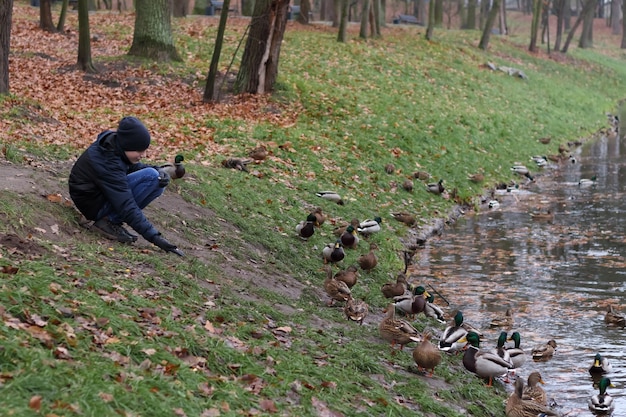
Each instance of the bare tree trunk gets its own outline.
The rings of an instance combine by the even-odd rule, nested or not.
[[[46,31],[51,32],[55,32],[56,28],[52,20],[51,7],[51,0],[40,0],[40,28]]]
[[[287,13],[289,5],[289,0],[257,0],[251,22],[250,30],[239,71],[236,78],[234,88],[235,92],[240,93],[263,94],[272,92],[278,72],[280,49],[283,39],[287,21]]]
[[[623,5],[622,10],[623,8],[622,25],[622,37],[620,49],[626,49],[626,2],[623,1]]]
[[[499,20],[499,25],[500,35],[507,35],[508,33],[506,19],[506,3],[505,1],[501,1],[500,13],[499,14],[500,19]]]
[[[372,26],[373,32],[373,36],[379,38],[381,37],[381,0],[373,0],[372,15],[373,13],[373,22]]]
[[[482,36],[478,46],[480,49],[485,50],[487,49],[490,38],[490,35],[496,19],[499,12],[500,6],[500,0],[493,0],[492,8],[489,12],[485,26],[483,30]]]
[[[578,17],[569,33],[567,37],[564,45],[561,51],[563,53],[567,53],[568,48],[578,27],[582,21],[584,17],[588,12],[592,13],[595,5],[595,0],[585,0],[582,9],[579,13]]]
[[[367,38],[367,29],[368,23],[369,13],[371,2],[371,0],[363,0],[362,9],[360,29],[359,36],[360,38],[365,39]]]
[[[438,27],[443,27],[443,23],[444,7],[443,0],[429,0],[435,3],[435,26]]]
[[[60,32],[64,31],[64,27],[66,19],[69,0],[63,0],[59,17],[59,19],[58,23],[56,27],[56,30]]]
[[[174,17],[186,17],[189,12],[189,0],[173,0],[172,3],[172,12]]]
[[[309,16],[311,9],[310,1],[308,0],[300,0],[300,14],[298,15],[297,22],[305,25],[309,24]]]
[[[566,0],[564,6],[563,10],[564,14],[563,16],[564,24],[564,31],[568,32],[571,28],[571,8],[570,1]]]
[[[428,20],[427,27],[425,35],[425,37],[428,41],[432,40],[436,17],[435,19],[435,8],[434,1],[430,0],[432,1],[429,1],[428,16]]]
[[[555,39],[554,48],[555,51],[559,51],[563,32],[564,14],[564,9],[566,4],[568,4],[568,0],[555,0],[556,15],[557,23]]]
[[[349,0],[337,0],[341,7],[340,14],[340,22],[337,41],[344,43],[347,41],[347,36],[348,14]]]
[[[230,0],[224,0],[217,32],[216,37],[213,54],[211,60],[209,71],[207,77],[207,81],[203,97],[203,102],[208,102],[219,101],[219,97],[216,97],[215,90],[215,83],[218,71],[218,66],[222,48],[226,24],[228,17],[228,11],[230,7]]]
[[[9,71],[9,61],[10,41],[12,17],[13,0],[8,0],[4,1],[0,1],[0,95],[8,94],[10,92]]]
[[[595,7],[591,9],[584,11],[582,23],[583,25],[578,45],[581,48],[591,48],[593,45],[593,33],[594,11]]]
[[[335,0],[332,4],[333,6],[331,15],[332,17],[332,27],[339,27],[340,23],[341,16],[343,4],[342,5],[342,0]],[[349,0],[348,0],[347,7],[348,7],[348,11],[346,14],[346,19],[348,19],[349,13]],[[323,3],[329,0],[322,0]],[[326,19],[322,19],[320,20],[324,20]]]
[[[541,27],[542,29],[541,40],[542,44],[545,43],[548,36],[549,22],[550,4],[550,0],[542,1]],[[549,40],[546,41],[549,43]]]
[[[171,17],[172,13],[170,0],[136,0],[136,10],[134,34],[132,44],[128,54],[157,60],[158,62],[177,61],[183,61],[174,45],[173,34],[171,24]]]
[[[90,43],[89,9],[88,0],[78,0],[78,23],[79,31],[78,54],[77,63],[82,70],[89,73],[97,72],[92,62]]]
[[[531,29],[529,49],[530,52],[536,52],[537,48],[537,40],[539,28],[539,23],[542,7],[541,8],[542,0],[534,0],[533,5],[533,16],[531,25]]]
[[[467,22],[466,28],[469,30],[475,30],[477,26],[476,25],[476,16],[477,4],[477,0],[468,0]]]
[[[622,0],[612,0],[611,5],[611,27],[613,35],[621,35],[620,14],[620,7],[623,2]]]

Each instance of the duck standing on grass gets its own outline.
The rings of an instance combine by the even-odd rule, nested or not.
[[[370,249],[368,253],[360,256],[357,260],[357,262],[363,271],[370,271],[374,269],[378,264],[378,260],[376,255],[374,251],[379,248],[375,243],[371,242],[370,245]]]
[[[338,240],[334,243],[330,243],[325,246],[322,251],[323,258],[325,263],[335,263],[339,262],[344,259],[345,255],[341,242]]]
[[[436,183],[430,183],[426,185],[426,188],[428,192],[435,194],[441,194],[445,191],[445,187],[443,185],[443,179],[441,179]]]
[[[493,378],[507,375],[508,371],[513,368],[513,364],[509,361],[501,357],[495,352],[491,350],[480,349],[480,336],[475,332],[471,331],[464,337],[469,345],[464,354],[463,359],[463,365],[469,371],[480,377],[488,380],[487,386],[492,386]]]
[[[316,219],[315,215],[312,213],[308,215],[306,220],[300,222],[296,227],[296,231],[301,238],[306,239],[310,238],[314,234],[315,228]]]
[[[558,413],[555,412],[543,405],[524,397],[524,379],[518,378],[515,383],[515,390],[509,397],[507,400],[505,410],[506,417],[523,417],[558,416]]]
[[[342,198],[337,192],[331,191],[321,191],[316,193],[316,196],[335,203],[339,205],[344,205],[344,202]]]
[[[333,276],[332,270],[328,264],[325,268],[326,274],[326,278],[324,282],[324,288],[327,294],[330,298],[330,303],[329,301],[328,306],[333,306],[336,301],[347,301],[351,296],[351,291],[344,282],[334,279]]]
[[[346,301],[344,308],[344,313],[349,320],[357,322],[360,325],[362,325],[363,321],[368,314],[369,310],[368,304],[363,300],[356,300],[351,297]]]
[[[361,222],[357,230],[358,232],[366,237],[370,236],[370,235],[378,232],[382,229],[380,225],[382,221],[381,217],[378,216],[373,219],[367,219]]]
[[[445,314],[443,310],[439,306],[434,303],[434,296],[426,291],[425,287],[421,286],[415,287],[414,292],[415,296],[420,295],[424,297],[426,301],[424,309],[424,314],[428,317],[434,318],[441,323],[445,323]]]
[[[440,351],[430,342],[431,334],[425,331],[422,335],[422,340],[414,349],[412,355],[415,362],[418,368],[418,370],[428,372],[427,376],[433,377],[435,367],[440,364],[442,359]]]
[[[333,230],[333,234],[337,237],[339,238],[346,231],[348,226],[350,225],[356,230],[357,230],[360,224],[359,220],[357,218],[353,218],[348,225],[344,221],[344,224],[337,227]]]
[[[359,240],[357,233],[353,226],[349,225],[346,229],[344,233],[340,236],[340,240],[344,247],[345,248],[354,249],[358,246]]]
[[[357,283],[358,279],[358,269],[355,265],[351,265],[343,270],[338,271],[335,275],[333,279],[339,280],[345,282],[347,286],[351,289]]]
[[[402,296],[406,293],[408,288],[408,284],[406,278],[406,273],[400,272],[397,276],[395,282],[388,282],[382,285],[381,290],[385,298],[392,298]]]
[[[438,346],[440,350],[453,353],[461,350],[465,346],[466,342],[465,337],[468,332],[463,326],[464,322],[464,318],[461,311],[457,311],[453,319],[453,322],[445,328],[439,340]]]
[[[180,179],[185,175],[186,171],[185,167],[183,163],[184,159],[183,155],[179,154],[175,156],[174,163],[170,163],[161,165],[160,168],[166,172],[167,172],[171,179]]]
[[[386,315],[379,324],[379,335],[385,340],[391,343],[392,353],[395,353],[394,348],[396,344],[400,345],[400,350],[402,350],[406,344],[415,342],[417,343],[421,342],[421,337],[418,331],[407,321],[395,317],[395,307],[390,303],[384,311]]]

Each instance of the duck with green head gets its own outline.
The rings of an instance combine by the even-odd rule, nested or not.
[[[335,263],[339,262],[345,258],[345,252],[339,239],[334,243],[330,243],[325,246],[322,251],[324,263]]]
[[[465,337],[468,332],[463,325],[464,323],[464,318],[461,311],[457,311],[453,319],[453,323],[446,327],[439,340],[438,346],[440,350],[448,352],[457,352],[463,349],[466,343]]]
[[[513,369],[513,364],[509,361],[501,357],[495,352],[491,350],[480,349],[480,336],[475,332],[471,331],[467,333],[464,339],[468,342],[469,346],[466,350],[463,357],[463,365],[469,371],[484,379],[488,380],[488,386],[492,386],[494,378],[506,375],[510,369]]]
[[[603,356],[599,353],[596,353],[594,360],[592,364],[589,369],[589,373],[592,375],[598,375],[608,373],[612,371],[612,366],[607,358]]]
[[[343,244],[344,248],[354,249],[358,246],[359,238],[355,229],[352,225],[348,225],[345,231],[341,234],[340,239],[341,243]]]
[[[381,217],[378,216],[373,219],[367,219],[361,222],[357,229],[358,233],[363,234],[361,235],[368,236],[378,232],[381,230],[381,226],[382,221]]]
[[[441,323],[446,323],[444,310],[434,303],[434,296],[426,291],[425,287],[420,285],[414,289],[414,294],[423,296],[425,298],[426,302],[424,310],[424,314],[428,317],[434,318]]]
[[[310,238],[314,233],[315,230],[316,216],[312,213],[307,216],[307,218],[305,221],[301,221],[296,227],[296,231],[301,238],[306,239]]]
[[[186,171],[185,167],[183,163],[184,159],[184,155],[179,154],[175,156],[174,163],[169,163],[161,165],[159,168],[163,170],[168,173],[171,179],[177,179],[181,178],[185,175]]]
[[[521,341],[521,337],[520,333],[516,331],[512,333],[509,339],[514,342],[514,347],[507,349],[512,362],[515,368],[519,368],[526,362],[527,356],[524,350],[520,347]]]
[[[588,407],[591,412],[597,415],[606,415],[610,416],[613,412],[615,408],[615,404],[614,400],[607,391],[607,387],[614,387],[609,378],[604,377],[599,381],[598,386],[599,392],[591,397],[588,401]]]

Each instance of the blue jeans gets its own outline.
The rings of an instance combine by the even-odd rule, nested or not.
[[[159,187],[159,174],[157,170],[153,168],[144,168],[128,175],[127,178],[129,187],[139,208],[143,210],[144,208],[163,193],[166,187]],[[101,219],[107,215],[112,224],[121,224],[123,220],[118,213],[114,212],[111,203],[107,201],[98,213],[97,220]]]

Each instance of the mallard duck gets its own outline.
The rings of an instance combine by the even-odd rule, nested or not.
[[[435,367],[440,364],[442,359],[440,351],[430,342],[431,334],[425,331],[422,335],[422,340],[414,349],[412,353],[413,359],[417,366],[418,370],[427,372],[429,376],[433,375]]]
[[[389,163],[385,165],[384,169],[387,174],[393,174],[395,171],[395,165],[391,163]]]
[[[326,218],[325,214],[323,212],[322,208],[318,207],[314,209],[314,211],[310,214],[314,215],[316,219],[315,226],[320,227],[325,222]]]
[[[606,357],[603,357],[600,353],[596,353],[593,363],[589,369],[589,373],[592,375],[596,375],[608,373],[612,371],[612,366]]]
[[[356,231],[359,228],[360,224],[359,220],[357,218],[353,218],[350,222],[351,223],[345,223],[333,229],[333,233],[336,237],[340,237],[347,229],[347,228],[350,224]]]
[[[351,288],[357,283],[358,279],[358,269],[355,265],[351,265],[343,270],[337,272],[334,277],[337,281],[338,280],[345,282],[348,287]]]
[[[345,283],[345,282],[334,279],[333,276],[332,270],[329,265],[325,267],[326,274],[326,278],[324,282],[324,288],[327,294],[331,299],[328,305],[330,306],[334,305],[336,301],[347,301],[351,296],[351,291]]]
[[[555,340],[551,339],[546,344],[539,345],[532,349],[531,353],[533,360],[538,361],[544,361],[550,359],[554,355],[557,344]]]
[[[251,161],[251,159],[231,158],[227,158],[229,159],[224,159],[221,163],[222,167],[229,168],[246,172],[248,172],[247,166]]]
[[[471,331],[466,334],[464,339],[468,342],[469,346],[466,350],[463,357],[463,364],[466,369],[480,377],[488,380],[488,386],[492,386],[493,378],[505,375],[513,368],[513,363],[502,358],[495,352],[491,350],[480,349],[480,336],[476,333]]]
[[[589,410],[593,413],[597,415],[611,415],[615,408],[615,404],[612,397],[606,391],[608,387],[615,387],[611,383],[609,378],[604,377],[599,381],[598,386],[599,392],[591,397],[588,401]]]
[[[424,314],[428,317],[434,318],[441,323],[445,323],[445,314],[443,310],[438,305],[434,304],[434,296],[426,291],[422,285],[415,287],[414,292],[415,296],[420,295],[424,297],[426,301],[424,309]]]
[[[389,304],[387,308],[385,309],[386,315],[379,324],[379,332],[381,337],[385,340],[391,343],[392,351],[396,344],[400,344],[400,351],[406,345],[413,342],[417,343],[421,342],[421,337],[419,333],[409,322],[395,317],[395,309],[393,304]]]
[[[361,269],[365,271],[370,271],[376,267],[378,262],[377,256],[374,251],[379,248],[375,243],[371,242],[370,245],[370,249],[368,253],[360,256],[357,260],[357,262]]]
[[[326,200],[331,201],[339,205],[344,205],[344,202],[342,198],[337,192],[331,191],[321,191],[316,193],[316,196],[320,197]]]
[[[457,311],[451,324],[446,327],[441,336],[438,345],[440,350],[448,352],[456,352],[461,350],[465,346],[466,342],[465,338],[468,332],[463,326],[464,322],[464,318],[461,311]]]
[[[407,291],[408,285],[405,273],[401,272],[398,274],[395,282],[388,282],[382,285],[381,290],[385,298],[391,298],[404,295]]]
[[[545,406],[529,399],[525,399],[523,396],[524,388],[524,379],[518,378],[515,383],[515,390],[509,397],[507,400],[505,410],[506,417],[527,417],[550,416],[558,416],[558,413],[556,413]]]
[[[490,200],[488,203],[488,207],[491,209],[495,209],[501,206],[499,201],[494,199],[495,200]]]
[[[179,154],[175,156],[174,163],[170,163],[161,165],[160,168],[168,173],[171,179],[177,179],[181,178],[185,175],[186,171],[185,167],[183,163],[184,159],[183,155]]]
[[[413,173],[413,177],[420,180],[425,181],[430,179],[430,175],[428,172],[424,171],[416,171]]]
[[[515,166],[511,167],[511,171],[512,171],[517,174],[526,177],[529,181],[534,181],[534,177],[531,175],[529,170],[526,166],[522,165],[513,165]]]
[[[412,319],[414,319],[416,315],[424,311],[426,301],[423,296],[410,296],[406,297],[400,297],[396,298],[393,305],[396,310],[401,312]]]
[[[493,317],[490,322],[490,327],[498,327],[511,328],[513,324],[513,314],[510,308],[505,311],[504,315],[502,315]]]
[[[349,320],[354,321],[362,325],[363,321],[368,314],[369,310],[368,304],[363,300],[356,300],[351,297],[346,301],[344,308],[344,313]]]
[[[521,341],[521,336],[519,332],[513,332],[508,340],[514,341],[514,347],[507,349],[511,360],[515,368],[519,368],[526,362],[527,356],[524,350],[520,347]]]
[[[586,187],[595,185],[597,180],[597,178],[595,175],[590,178],[581,178],[578,183],[580,187]]]
[[[412,180],[408,179],[407,179],[403,181],[402,186],[403,189],[408,192],[412,192],[414,188],[414,184]]]
[[[524,388],[523,393],[524,397],[542,405],[547,406],[547,396],[545,390],[537,384],[545,384],[539,371],[535,371],[530,373],[527,379],[527,386]]]
[[[530,213],[531,219],[537,221],[541,221],[552,222],[554,219],[554,213],[552,210],[548,209],[544,212],[540,212]]]
[[[505,347],[505,344],[507,340],[507,332],[503,331],[502,331],[499,336],[497,342],[496,350],[495,351],[500,357],[513,365],[510,355],[508,351]],[[514,366],[510,367],[514,369]]]
[[[248,156],[254,160],[258,161],[262,161],[266,159],[268,155],[268,153],[267,149],[264,145],[260,145],[255,148],[249,151]]]
[[[335,263],[339,262],[344,259],[345,253],[341,243],[338,239],[335,243],[330,243],[326,245],[323,249],[322,253],[324,261],[324,263]]]
[[[314,234],[315,228],[316,219],[315,215],[312,213],[307,216],[307,218],[305,221],[301,221],[296,227],[296,231],[301,238],[306,239],[310,238]]]
[[[611,305],[607,305],[607,311],[605,315],[604,320],[605,324],[610,327],[619,327],[623,328],[626,327],[626,318],[620,313],[616,311],[615,306]]]
[[[445,187],[443,185],[443,179],[441,179],[436,183],[432,183],[426,184],[426,188],[428,192],[435,194],[440,194],[444,192],[445,191]]]
[[[473,174],[468,174],[468,180],[474,183],[482,183],[484,180],[484,174],[482,173],[477,173]]]
[[[538,167],[545,167],[548,163],[548,161],[547,156],[532,156],[531,159]]]
[[[354,249],[358,246],[359,238],[356,231],[352,225],[349,225],[344,233],[340,236],[340,240],[344,247],[345,248]]]
[[[381,225],[382,221],[381,217],[378,216],[373,219],[369,219],[362,221],[357,229],[358,233],[368,236],[381,230]]]
[[[416,219],[415,216],[411,215],[410,213],[402,212],[394,212],[396,213],[391,213],[391,216],[396,220],[400,222],[405,224],[410,227],[414,225],[416,223]]]

